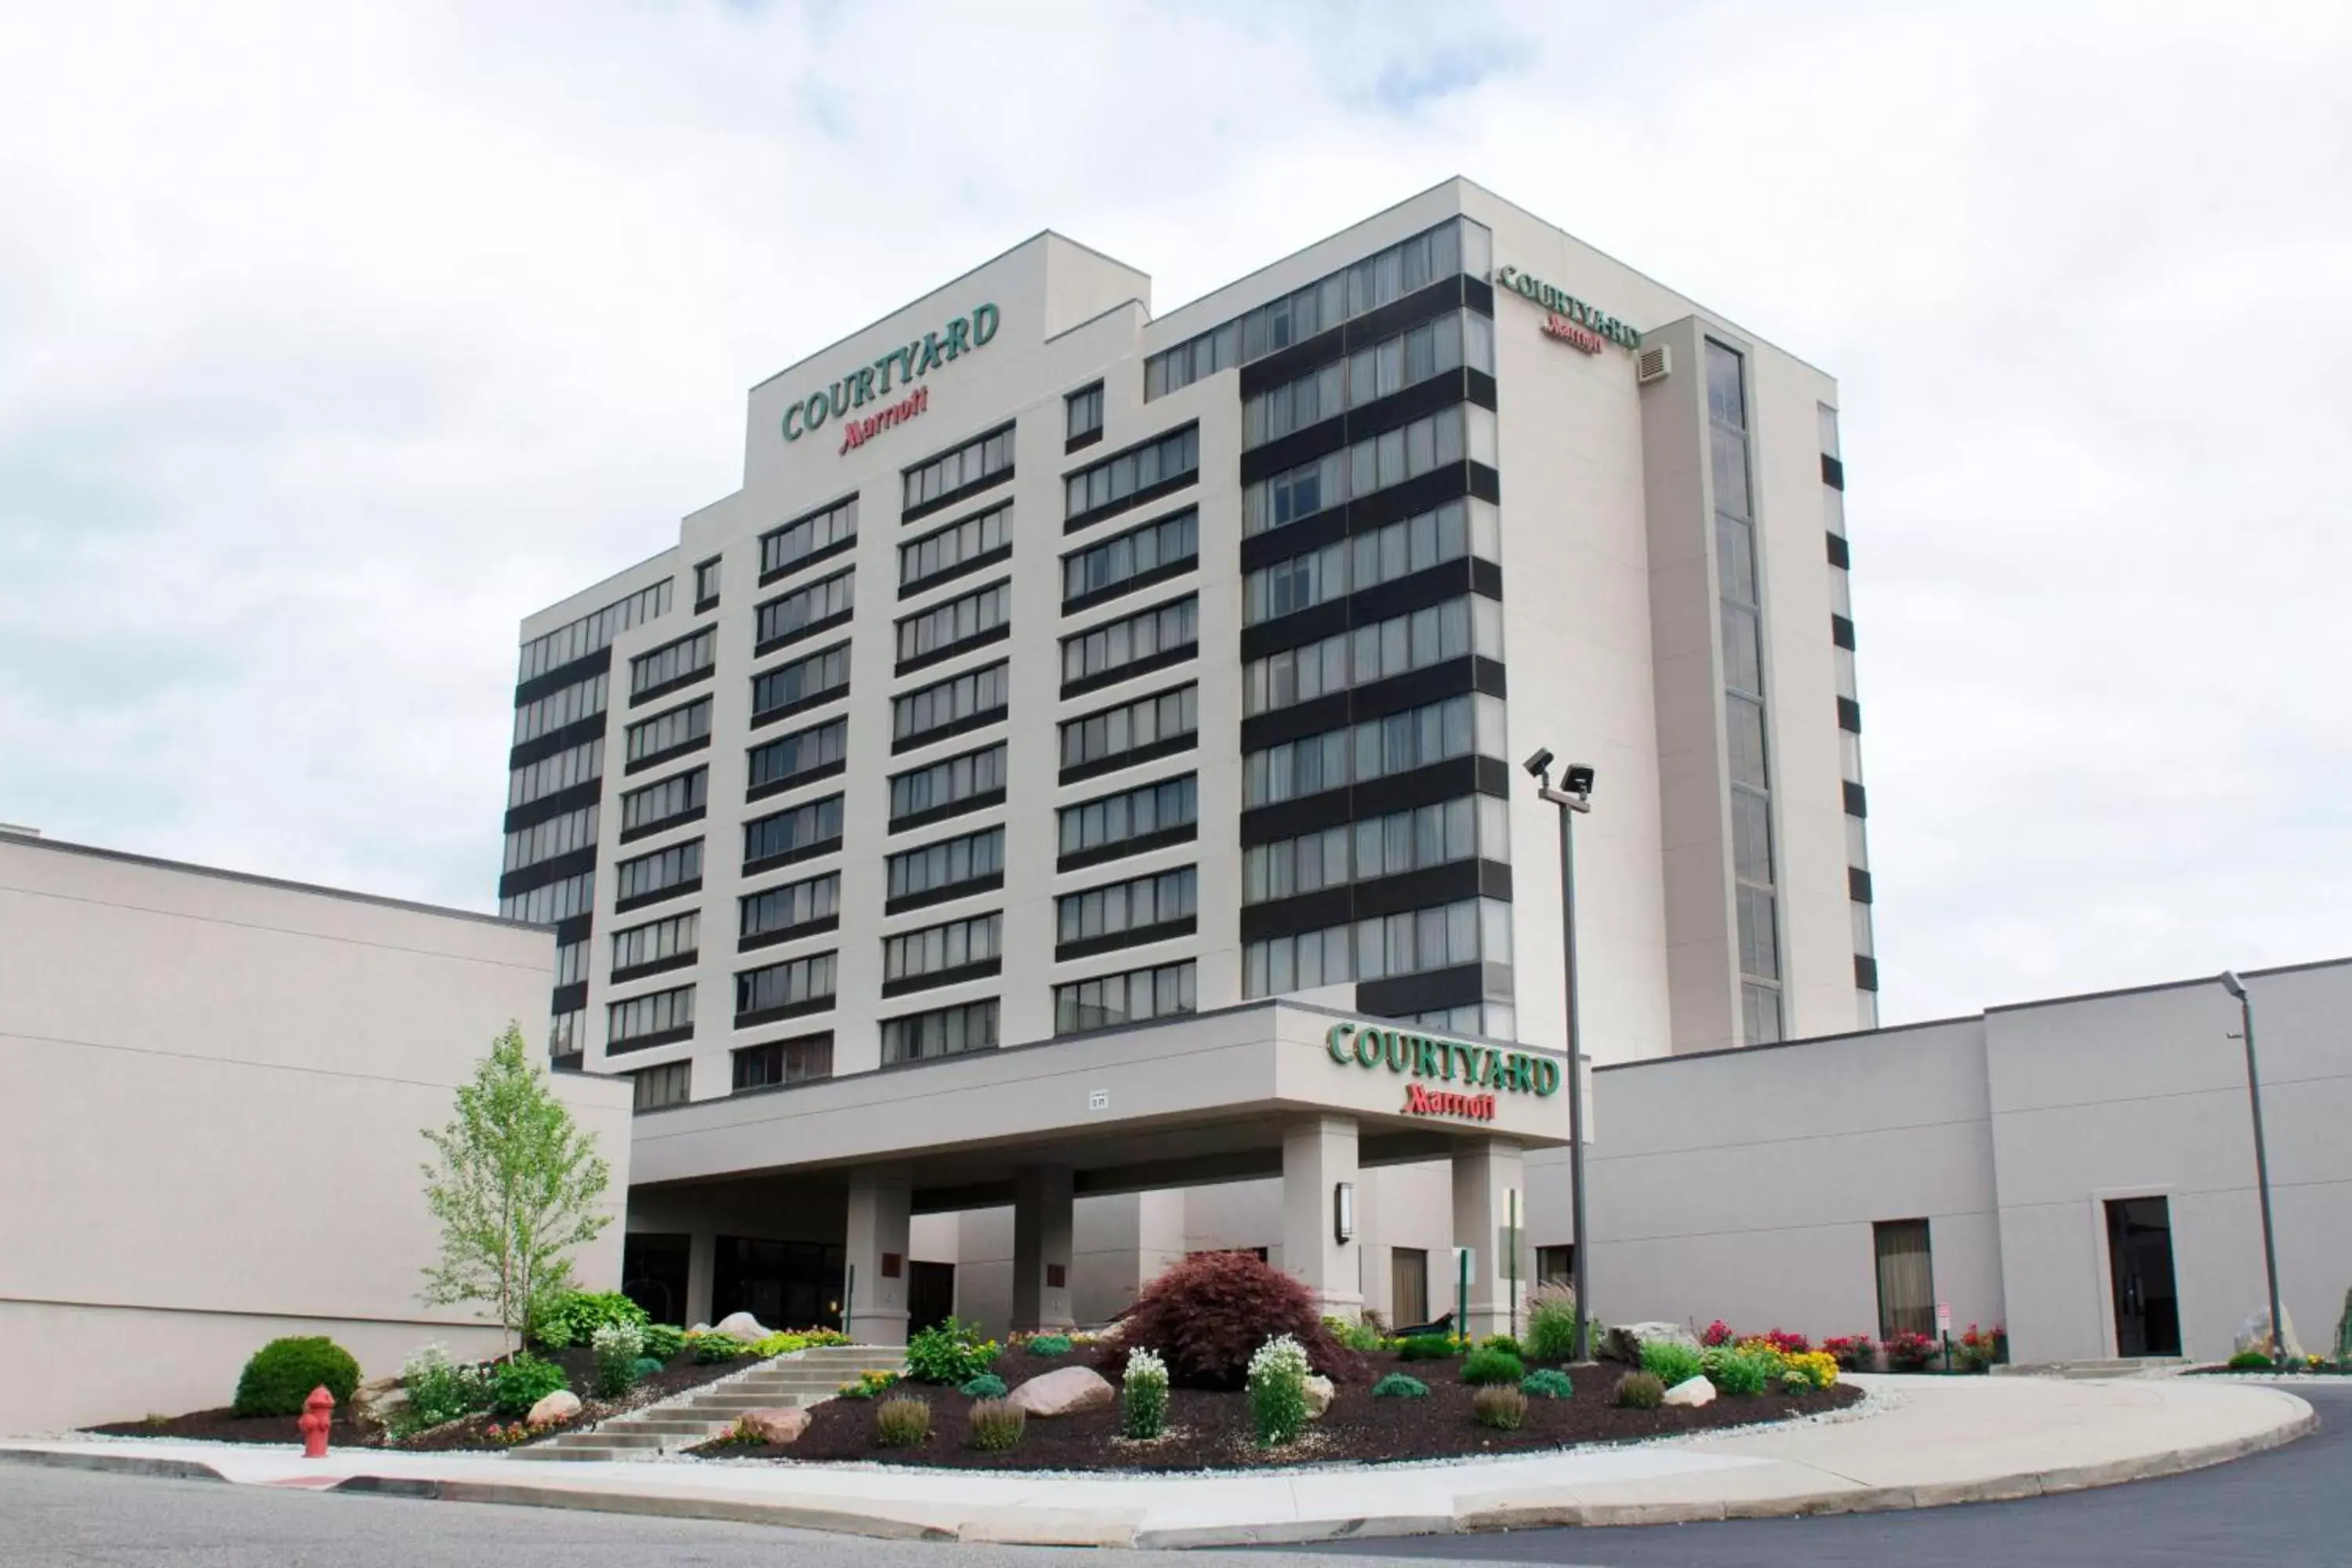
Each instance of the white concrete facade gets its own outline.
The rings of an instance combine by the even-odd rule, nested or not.
[[[280,1334],[328,1334],[354,1353],[367,1376],[396,1372],[407,1353],[437,1340],[461,1356],[494,1353],[499,1336],[466,1310],[420,1305],[421,1270],[437,1256],[438,1234],[421,1196],[422,1128],[448,1121],[455,1089],[509,1021],[531,1021],[544,1005],[553,946],[547,930],[0,833],[0,1058],[13,1090],[0,1105],[0,1142],[10,1174],[0,1187],[0,1327],[14,1353],[0,1387],[0,1433],[226,1405],[251,1352]],[[628,1181],[627,1094],[606,1080],[559,1074],[557,1089],[612,1166],[614,1213]],[[618,1280],[621,1226],[615,1224],[576,1261],[583,1283],[608,1289]]]

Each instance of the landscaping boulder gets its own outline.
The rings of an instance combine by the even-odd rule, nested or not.
[[[749,1311],[739,1311],[723,1318],[712,1331],[752,1344],[770,1336],[770,1331],[763,1327]]]
[[[577,1415],[583,1407],[580,1396],[567,1389],[558,1389],[545,1395],[531,1407],[527,1418],[529,1425],[536,1426],[562,1422]]]
[[[1010,1392],[1007,1401],[1031,1417],[1050,1418],[1116,1404],[1117,1394],[1112,1384],[1090,1368],[1067,1365],[1030,1379]]]
[[[1716,1399],[1717,1391],[1705,1375],[1697,1375],[1676,1384],[1665,1392],[1663,1402],[1666,1406],[1695,1407],[1706,1406]]]
[[[1308,1419],[1319,1419],[1328,1408],[1336,1394],[1335,1385],[1329,1378],[1319,1375],[1309,1375],[1304,1381],[1307,1412]]]
[[[745,1412],[739,1418],[740,1429],[763,1442],[774,1446],[791,1445],[807,1428],[811,1415],[803,1409],[792,1407],[760,1408]]]
[[[2252,1351],[2275,1358],[2276,1352],[2273,1342],[2269,1311],[2265,1309],[2257,1311],[2243,1321],[2235,1337],[2233,1348],[2238,1352]],[[2292,1314],[2282,1310],[2284,1330],[2284,1353],[2289,1360],[2299,1361],[2305,1357],[2293,1321]]]
[[[1599,1331],[1595,1352],[1599,1358],[1637,1366],[1641,1363],[1641,1347],[1643,1343],[1663,1341],[1681,1343],[1696,1350],[1700,1348],[1696,1338],[1686,1326],[1673,1322],[1649,1321],[1611,1327]]]
[[[389,1375],[362,1381],[356,1388],[347,1406],[348,1416],[356,1429],[365,1436],[373,1437],[387,1430],[397,1415],[410,1401],[399,1375]]]

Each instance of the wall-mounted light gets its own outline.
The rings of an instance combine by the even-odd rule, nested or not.
[[[1338,1243],[1345,1244],[1352,1240],[1355,1234],[1354,1184],[1341,1181],[1335,1188],[1334,1222],[1335,1239]]]

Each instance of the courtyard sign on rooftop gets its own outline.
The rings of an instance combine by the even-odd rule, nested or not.
[[[852,411],[872,404],[890,403],[871,416],[849,420],[841,448],[844,452],[889,426],[924,412],[928,405],[927,389],[904,390],[932,369],[986,345],[998,331],[1002,314],[994,303],[983,303],[901,348],[894,348],[872,363],[857,367],[825,388],[789,405],[781,423],[783,438],[791,443],[820,428],[829,419],[848,420]],[[902,389],[895,401],[890,401],[893,385]]]
[[[1568,323],[1580,327],[1633,351],[1640,348],[1641,332],[1616,318],[1511,265],[1496,268],[1490,279],[1496,287],[1521,294]],[[1576,342],[1572,335],[1556,331],[1551,334]]]

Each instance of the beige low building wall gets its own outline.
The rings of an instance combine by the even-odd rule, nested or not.
[[[0,1142],[8,1157],[0,1194],[0,1341],[12,1348],[0,1389],[0,1434],[225,1405],[251,1351],[280,1333],[326,1333],[351,1349],[368,1375],[394,1371],[410,1350],[436,1340],[461,1354],[494,1350],[498,1336],[463,1309],[425,1309],[416,1294],[439,1237],[422,1199],[423,1129],[449,1120],[455,1089],[509,1020],[519,1020],[541,1051],[554,950],[546,929],[8,836],[0,837]],[[590,1287],[616,1286],[629,1155],[629,1085],[562,1074],[555,1084],[614,1170],[608,1206],[617,1221],[576,1262]]]

